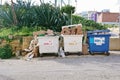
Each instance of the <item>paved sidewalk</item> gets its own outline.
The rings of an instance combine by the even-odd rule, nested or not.
[[[112,54],[120,54],[120,51],[109,51],[111,55]]]
[[[0,60],[0,80],[120,80],[120,54],[119,56],[120,51],[110,51],[111,55],[110,56],[100,55],[93,55],[95,56],[89,55],[83,55],[79,56],[75,55],[69,55],[65,58],[51,57],[41,57],[35,58],[29,61],[22,60],[18,59],[14,59]],[[117,54],[119,55],[116,55]]]

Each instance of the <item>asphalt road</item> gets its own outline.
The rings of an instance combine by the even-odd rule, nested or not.
[[[110,56],[100,55],[93,55],[95,56],[87,55],[83,55],[79,56],[75,55],[69,55],[65,58],[60,58],[52,56],[48,57],[44,56],[46,57],[40,58],[35,58],[29,61],[27,61],[20,59],[16,59],[0,60],[0,80],[120,80],[120,54],[111,54]]]

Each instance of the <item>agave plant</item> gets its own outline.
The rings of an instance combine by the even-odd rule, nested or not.
[[[26,2],[19,0],[17,0],[17,2],[14,6],[16,15],[17,15],[18,24],[16,25],[21,26],[26,26],[30,27],[34,25],[32,24],[34,20],[33,16],[34,17],[33,13],[34,14],[32,11],[32,7],[33,3],[32,5],[31,1]]]
[[[34,7],[34,12],[36,13],[35,17],[36,15],[36,20],[35,18],[37,25],[47,26],[45,27],[48,28],[58,31],[60,31],[62,25],[68,24],[67,23],[68,17],[65,15],[61,13],[60,8],[57,8],[47,3],[46,4],[42,3],[41,5],[36,7],[35,9]]]
[[[6,25],[10,26],[10,25],[14,26],[13,25],[21,27],[24,26],[30,27],[39,26],[45,26],[42,28],[49,29],[47,28],[52,29],[56,31],[60,31],[61,27],[62,26],[67,24],[68,18],[68,17],[61,12],[59,7],[57,7],[57,8],[52,5],[51,5],[48,3],[44,4],[46,3],[41,3],[41,5],[34,5],[30,2],[32,1],[25,2],[21,0],[17,0],[17,3],[12,4],[12,6],[10,5],[9,4],[8,9],[1,9],[0,14],[0,19],[4,20],[3,21],[3,23],[6,27]],[[16,15],[16,18],[14,16]],[[16,20],[16,22],[15,22],[15,18]],[[17,23],[18,24],[14,24],[16,23]],[[13,9],[14,7],[14,11]]]
[[[12,16],[13,16],[12,11],[12,9],[9,4],[6,3],[5,5],[1,6],[0,11],[0,18],[2,22],[2,25],[6,26],[13,25],[14,24],[14,20]]]
[[[32,5],[31,1],[27,2],[25,2],[21,0],[17,0],[17,3],[12,3],[12,5],[9,5],[8,3],[7,8],[5,7],[6,8],[1,8],[0,11],[0,19],[2,19],[3,23],[3,25],[8,26],[16,25],[19,26],[31,26],[32,22],[33,24],[33,19],[32,18],[34,17],[30,16],[33,14],[31,10],[31,3]],[[16,16],[17,23],[15,23],[15,19],[14,21],[15,17]],[[3,7],[6,6],[5,4]]]

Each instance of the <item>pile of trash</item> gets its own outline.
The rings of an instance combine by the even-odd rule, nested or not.
[[[65,57],[65,52],[69,52],[66,50],[69,48],[73,49],[67,45],[73,44],[72,46],[76,46],[77,45],[73,45],[80,41],[81,40],[77,40],[80,39],[81,38],[81,35],[83,35],[82,26],[82,24],[76,24],[72,25],[62,26],[61,36],[59,42],[60,49],[59,53],[61,57]],[[79,45],[80,45],[80,43],[76,44]],[[66,42],[67,39],[67,44]],[[78,38],[77,39],[77,37],[78,37]],[[73,39],[74,38],[76,39]],[[71,40],[68,40],[69,39]],[[68,47],[68,48],[67,49],[67,47]],[[80,37],[80,38],[79,38],[79,37]]]
[[[83,34],[82,29],[82,24],[76,24],[72,25],[64,26],[62,28],[61,35],[82,35]]]
[[[82,26],[82,24],[75,24],[73,25],[62,26],[62,30],[60,34],[59,35],[55,35],[57,34],[52,30],[48,29],[47,31],[42,30],[34,32],[33,31],[33,36],[34,38],[31,42],[28,49],[24,49],[24,51],[29,52],[25,55],[25,59],[28,60],[32,59],[34,57],[38,57],[38,53],[40,55],[42,55],[42,53],[50,52],[52,51],[50,50],[55,50],[53,51],[52,52],[57,52],[59,56],[64,57],[65,57],[64,48],[65,44],[64,46],[64,40],[62,35],[70,35],[74,36],[73,35],[77,36],[79,35],[83,35]],[[50,48],[54,47],[54,49],[53,49]],[[45,45],[44,45],[42,44],[47,44]],[[46,50],[46,47],[48,48]],[[56,48],[57,48],[56,51],[55,48]],[[47,37],[50,36],[52,37]],[[44,47],[44,52],[43,50]],[[48,50],[49,51],[45,51],[47,50]],[[53,37],[54,35],[54,39]],[[38,38],[38,42],[37,40]],[[57,38],[57,42],[56,40]],[[80,45],[82,45],[81,43]],[[47,45],[48,45],[47,47],[46,45]],[[38,37],[35,37],[36,36]],[[82,38],[81,39],[82,41]],[[55,43],[56,42],[58,43]]]
[[[33,36],[36,35],[41,36],[43,36],[50,35],[48,36],[52,35],[50,36],[55,35],[54,31],[49,29],[46,30],[48,31],[42,30],[34,32],[33,31]]]

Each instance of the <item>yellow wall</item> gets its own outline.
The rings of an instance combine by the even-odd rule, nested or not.
[[[110,38],[110,50],[116,50],[120,51],[120,38]]]

